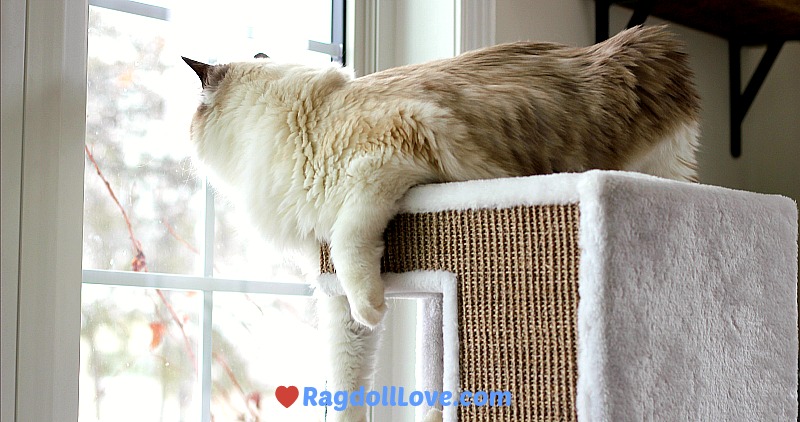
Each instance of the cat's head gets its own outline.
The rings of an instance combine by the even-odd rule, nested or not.
[[[199,78],[202,89],[200,100],[191,120],[189,136],[193,151],[195,165],[206,169],[225,167],[225,161],[237,151],[237,143],[257,133],[262,134],[266,132],[262,126],[267,123],[263,117],[265,108],[275,104],[269,101],[276,96],[267,94],[274,89],[273,82],[280,79],[286,72],[286,65],[274,61],[264,54],[260,53],[255,56],[253,60],[220,64],[209,64],[184,57],[181,57]],[[263,113],[253,113],[257,108]]]
[[[335,66],[319,68],[293,63],[283,63],[272,60],[264,54],[257,54],[255,60],[211,65],[184,57],[183,59],[199,78],[203,89],[199,105],[193,117],[189,135],[200,159],[204,159],[219,153],[232,144],[256,133],[263,138],[282,131],[287,117],[279,115],[281,111],[289,112],[297,107],[292,102],[303,96],[312,96],[317,101],[342,86],[352,78],[352,72]]]
[[[225,78],[230,68],[229,64],[212,65],[193,60],[186,57],[181,57],[197,75],[200,79],[204,94],[206,94],[217,89]],[[255,59],[270,59],[265,53],[259,53],[254,56]]]
[[[202,88],[201,101],[193,120],[192,129],[194,130],[196,125],[204,119],[206,113],[212,106],[218,96],[218,91],[225,89],[225,85],[230,85],[229,80],[235,79],[243,73],[253,73],[239,69],[244,66],[252,66],[256,63],[243,63],[221,64],[211,65],[185,57],[181,57],[196,74],[200,80]],[[268,55],[259,53],[254,56],[255,59],[269,59]],[[256,60],[257,63],[265,64],[270,61],[265,60]]]

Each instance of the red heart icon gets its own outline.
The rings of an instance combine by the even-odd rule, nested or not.
[[[284,407],[288,408],[295,402],[299,395],[299,391],[297,387],[293,386],[286,387],[284,386],[278,386],[275,391],[275,395],[277,399]]]

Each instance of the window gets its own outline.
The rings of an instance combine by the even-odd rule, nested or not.
[[[235,264],[236,254],[230,252],[227,268],[219,253],[206,260],[211,244],[225,248],[225,237],[208,225],[206,207],[215,206],[214,221],[225,221],[225,203],[207,201],[210,195],[202,180],[194,180],[180,152],[169,152],[176,144],[147,143],[144,154],[116,155],[117,161],[106,159],[102,140],[87,141],[87,3],[68,0],[3,0],[3,7],[3,126],[3,214],[2,419],[35,420],[76,420],[81,406],[82,419],[95,416],[94,393],[107,394],[120,383],[93,384],[93,378],[83,378],[79,386],[90,388],[88,399],[78,394],[79,346],[92,346],[86,335],[81,336],[81,280],[85,281],[85,301],[107,301],[113,305],[124,295],[135,311],[126,317],[139,324],[124,341],[98,324],[94,339],[110,339],[97,347],[110,354],[154,349],[163,357],[185,349],[181,328],[157,326],[174,318],[154,289],[158,287],[168,298],[197,354],[180,368],[141,365],[125,375],[145,388],[119,405],[127,406],[140,396],[165,403],[165,421],[184,410],[184,420],[210,420],[213,386],[201,375],[181,386],[179,400],[191,401],[187,406],[163,395],[161,384],[194,378],[192,361],[198,361],[198,370],[227,382],[225,368],[204,351],[213,348],[202,333],[210,327],[207,317],[214,314],[218,323],[230,309],[228,297],[246,294],[262,308],[277,295],[296,308],[309,293],[303,284],[256,282]],[[437,45],[435,56],[452,54],[453,36],[463,36],[439,25],[422,28],[417,18],[406,13],[414,6],[424,10],[431,2],[397,4],[362,0],[347,0],[346,58],[359,73],[432,57],[406,57],[417,50],[408,34],[430,34],[426,41]],[[92,8],[118,16],[125,12],[136,22],[134,36],[145,38],[145,28],[161,27],[171,35],[181,35],[172,24],[199,31],[209,27],[192,13],[205,10],[243,22],[263,17],[262,13],[229,13],[239,2],[225,2],[225,8],[208,9],[208,2],[91,0]],[[381,352],[385,371],[377,374],[376,385],[413,385],[414,325],[405,320],[393,325],[390,314]],[[110,245],[106,256],[87,257],[82,271],[83,210],[84,179],[96,189],[96,198],[105,202],[93,205],[111,217],[105,224],[96,214],[98,230],[123,234],[103,239]],[[131,248],[126,225],[85,155],[86,144],[129,215],[146,257],[149,273],[130,272]],[[140,186],[125,186],[123,172],[147,173],[141,165],[154,160],[178,162],[169,184],[147,192]],[[201,60],[224,60],[252,55],[263,47],[251,43],[246,30],[244,44],[229,44],[222,52],[201,48],[176,52]],[[196,254],[174,235],[159,237],[157,230],[168,227],[156,215],[167,188],[178,191],[191,205],[178,204],[167,214],[186,217],[165,222],[200,254]],[[150,60],[134,61],[134,70],[143,70],[150,89],[163,96],[166,89],[181,89],[155,80],[183,68],[141,69]],[[414,408],[375,408],[373,420],[410,420]],[[184,123],[162,118],[150,121],[143,129],[185,131]],[[465,15],[465,10],[432,14],[419,9],[417,15],[435,16],[442,25]],[[198,88],[190,77],[171,79],[192,84],[192,92],[185,100],[195,102]],[[163,113],[177,117],[180,107],[163,103]],[[143,99],[123,90],[116,102]],[[413,322],[414,303],[401,303],[392,312],[405,307]],[[124,84],[138,80],[108,76],[111,82]],[[252,331],[262,322],[242,318]],[[303,50],[302,54],[328,61],[328,57]],[[96,230],[93,238],[86,232],[86,243],[99,242]],[[262,315],[255,307],[249,307],[247,317]],[[122,42],[110,54],[124,56]],[[225,412],[242,411],[241,401],[236,408],[222,408]],[[405,54],[389,50],[393,41]],[[213,292],[213,303],[207,303],[205,292]],[[340,10],[341,0],[334,0],[332,10]],[[409,410],[402,419],[394,411]],[[186,2],[197,6],[181,11]],[[81,362],[86,377],[88,362]],[[128,370],[124,361],[117,369]]]
[[[80,421],[215,420],[323,420],[325,409],[309,407],[286,412],[271,395],[279,385],[306,385],[324,389],[323,362],[312,316],[309,287],[292,279],[279,254],[242,227],[234,209],[193,173],[189,161],[188,126],[199,99],[199,83],[180,55],[211,63],[245,59],[263,51],[274,58],[316,64],[343,59],[343,2],[326,0],[280,1],[159,1],[91,0],[88,33],[86,150],[81,324]]]

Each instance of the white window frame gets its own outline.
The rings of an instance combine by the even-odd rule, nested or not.
[[[65,421],[78,419],[78,395],[81,283],[105,279],[105,273],[81,270],[83,198],[88,1],[60,0],[2,0],[2,243],[2,421]],[[378,52],[388,54],[386,41],[396,34],[381,32],[392,19],[392,1],[364,0],[346,0],[347,27],[345,43],[348,59],[359,76],[379,69]],[[494,42],[494,0],[452,0],[454,13],[453,54]],[[237,289],[307,295],[307,287],[299,285],[268,284],[240,281]],[[129,282],[144,287],[162,286],[169,289],[171,284],[154,273]],[[207,291],[230,290],[231,282],[204,277],[196,281]],[[413,318],[390,323],[387,333],[400,332],[394,327],[408,327]],[[387,336],[384,349],[391,355],[393,336]],[[201,354],[204,365],[209,365],[210,354]],[[113,275],[119,280],[127,280],[127,272]],[[424,5],[426,1],[414,0],[416,5]],[[208,245],[213,233],[206,233]],[[406,342],[402,335],[396,342]]]
[[[15,390],[9,391],[3,383],[3,421],[9,414],[19,421],[77,420],[79,354],[83,176],[86,92],[86,27],[88,10],[83,3],[70,0],[4,0],[2,18],[3,88],[3,153],[7,148],[19,153],[7,170],[5,153],[3,159],[3,178],[19,192],[19,197],[7,197],[6,183],[3,187],[3,202],[9,200],[18,204],[18,238],[9,238],[6,230],[14,232],[13,218],[3,218],[3,307],[16,298],[15,352],[8,344],[7,321],[3,320],[3,355],[12,354],[12,359],[3,358],[3,380],[9,374],[15,374]],[[21,130],[6,130],[6,112],[21,120]],[[18,295],[10,300],[5,291],[12,291],[15,283]],[[14,248],[17,256],[16,273],[13,266]],[[4,90],[8,84],[17,88],[10,92]]]

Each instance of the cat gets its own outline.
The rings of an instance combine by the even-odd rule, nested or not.
[[[471,51],[452,58],[394,68],[357,78],[343,67],[314,68],[302,65],[278,63],[269,58],[214,66],[183,58],[199,77],[204,91],[190,128],[196,163],[207,173],[213,185],[245,209],[256,227],[266,238],[292,248],[317,248],[318,242],[330,242],[332,260],[346,295],[353,319],[369,328],[378,325],[386,310],[380,274],[384,229],[397,212],[397,204],[409,188],[420,184],[603,169],[636,171],[683,181],[696,181],[699,100],[681,43],[662,26],[632,28],[596,45],[578,48],[549,43],[515,42]]]

